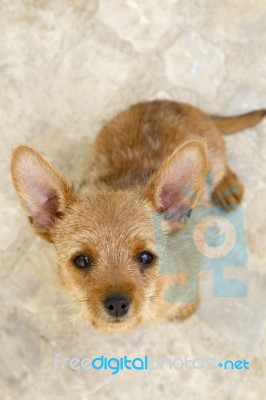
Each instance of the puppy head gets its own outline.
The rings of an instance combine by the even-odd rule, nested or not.
[[[61,282],[74,301],[80,317],[89,321],[96,328],[107,332],[128,331],[141,323],[156,319],[157,310],[163,299],[163,283],[158,270],[158,258],[153,227],[153,216],[157,213],[166,213],[173,216],[170,221],[168,230],[179,226],[180,218],[176,219],[175,215],[194,206],[204,186],[207,169],[207,157],[204,143],[199,141],[189,141],[173,152],[144,188],[110,192],[93,192],[85,198],[78,197],[58,172],[37,152],[27,146],[19,146],[14,150],[11,167],[13,182],[23,207],[35,232],[54,244],[58,255],[58,269]]]

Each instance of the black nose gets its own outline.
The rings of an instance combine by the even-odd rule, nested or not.
[[[106,312],[110,315],[114,317],[120,317],[126,314],[128,311],[130,304],[130,300],[128,296],[124,294],[113,294],[108,296],[107,296],[105,300],[104,301],[104,305]]]

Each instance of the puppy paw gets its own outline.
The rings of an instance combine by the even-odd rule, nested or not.
[[[244,189],[242,184],[235,174],[228,168],[226,174],[216,187],[212,195],[212,200],[213,204],[229,209],[239,204],[243,200]]]

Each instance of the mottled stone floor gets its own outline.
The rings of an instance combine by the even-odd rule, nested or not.
[[[211,271],[205,271],[206,279],[203,288],[203,305],[195,315],[184,323],[170,322],[151,328],[142,328],[128,336],[105,337],[84,326],[73,325],[57,284],[55,269],[55,255],[52,247],[33,236],[21,212],[10,180],[9,169],[10,150],[17,142],[33,145],[49,156],[67,176],[74,180],[79,179],[87,146],[101,125],[113,114],[130,104],[142,100],[158,98],[176,99],[192,103],[211,113],[224,114],[239,113],[266,106],[266,4],[264,0],[199,1],[121,0],[1,0],[0,5],[0,179],[1,250],[0,289],[1,327],[0,398],[4,400],[23,399],[140,399],[207,399],[260,400],[265,398],[266,348],[265,330],[266,256],[266,224],[265,213],[266,191],[266,122],[243,133],[227,139],[229,161],[245,184],[246,192],[243,208],[249,255],[248,268],[227,268],[226,278],[239,277],[246,282],[248,291],[245,299],[214,299],[211,294],[212,280]],[[53,360],[57,352],[63,356],[80,357],[101,355],[134,357],[147,354],[154,357],[202,359],[212,357],[217,361],[244,359],[250,360],[251,370],[224,371],[218,367],[212,370],[172,369],[166,366],[151,372],[127,371],[113,376],[108,372],[54,369]]]

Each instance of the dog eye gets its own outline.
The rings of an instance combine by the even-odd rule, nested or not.
[[[140,253],[138,257],[138,259],[139,263],[147,267],[150,266],[153,262],[155,257],[150,253],[145,251],[145,252]]]
[[[92,262],[91,258],[88,255],[84,254],[80,254],[74,258],[73,261],[74,265],[79,268],[85,268],[90,266]]]

